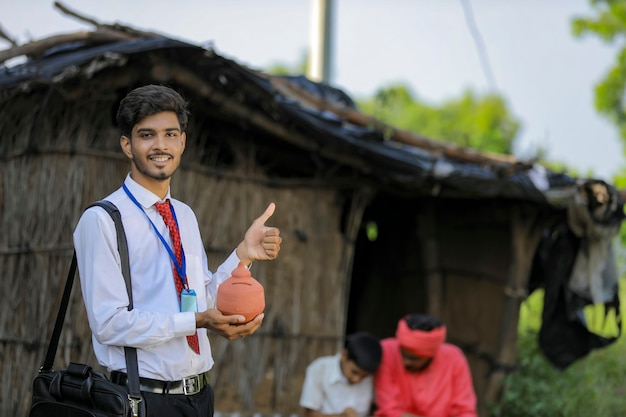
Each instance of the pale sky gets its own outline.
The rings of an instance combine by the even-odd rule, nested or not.
[[[595,177],[609,180],[625,161],[617,130],[594,110],[593,88],[614,61],[617,49],[606,45],[594,36],[579,40],[571,36],[570,21],[573,16],[590,14],[589,0],[335,0],[332,84],[356,98],[372,95],[379,87],[395,82],[405,82],[418,97],[433,104],[459,96],[466,89],[485,94],[491,86],[506,98],[510,110],[524,125],[516,141],[516,155],[522,158],[529,157],[537,145],[546,148],[550,159],[562,161],[584,173],[591,168]],[[211,44],[222,55],[259,70],[280,62],[295,67],[308,49],[311,5],[309,0],[106,0],[64,0],[62,4],[102,23],[120,23],[144,30],[151,30],[198,44]],[[57,34],[92,29],[89,25],[63,14],[54,7],[52,0],[0,0],[0,27],[21,42]],[[493,82],[488,82],[464,13],[463,4],[470,6],[487,55]],[[8,48],[8,43],[0,39],[0,49]]]

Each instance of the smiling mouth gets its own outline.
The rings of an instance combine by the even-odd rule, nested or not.
[[[151,159],[149,160],[156,162],[165,162],[171,159],[172,159],[172,157],[168,155],[155,155],[148,158]]]

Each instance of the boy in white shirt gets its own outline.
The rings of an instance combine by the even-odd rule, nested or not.
[[[373,375],[381,362],[382,350],[378,339],[365,332],[358,332],[348,337],[344,349],[336,355],[317,358],[307,367],[305,379],[300,400],[300,406],[304,408],[304,417],[364,417],[369,415],[372,407],[374,391],[373,386]]]

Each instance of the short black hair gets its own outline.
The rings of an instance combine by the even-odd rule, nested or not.
[[[380,364],[382,356],[382,350],[379,339],[366,332],[358,332],[351,335],[346,339],[345,348],[348,359],[354,361],[357,366],[367,372],[372,373],[376,372]]]
[[[171,88],[160,85],[146,85],[135,89],[129,92],[125,98],[121,100],[117,113],[116,119],[122,135],[131,138],[132,130],[135,125],[144,118],[165,111],[171,111],[176,114],[181,128],[181,133],[186,131],[189,114],[187,107],[187,103],[180,94]]]
[[[412,313],[405,316],[404,319],[406,322],[409,329],[414,330],[430,331],[440,327],[444,324],[439,319],[431,315],[425,314]]]

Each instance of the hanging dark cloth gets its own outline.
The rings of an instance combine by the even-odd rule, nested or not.
[[[624,217],[624,203],[621,196],[614,187],[601,180],[578,180],[570,190],[566,187],[558,189],[553,196],[566,210],[565,215],[546,231],[535,254],[528,286],[529,293],[540,287],[544,287],[545,293],[542,315],[542,324],[539,335],[539,346],[548,360],[557,368],[564,369],[596,348],[605,347],[616,341],[621,334],[621,319],[619,305],[618,278],[612,246],[613,239],[619,235],[619,229]],[[609,316],[617,328],[617,335],[611,338],[589,331],[583,309],[586,305],[603,303],[605,308],[604,326],[608,323]]]
[[[542,324],[539,334],[539,345],[546,358],[557,368],[564,369],[577,360],[587,355],[591,350],[607,346],[616,341],[619,335],[609,338],[593,333],[588,329],[582,307],[591,304],[591,300],[585,299],[570,290],[568,284],[577,255],[583,241],[572,232],[564,220],[544,236],[535,255],[529,286],[529,293],[543,285],[545,292],[542,316]],[[618,329],[621,334],[621,320],[619,314],[619,298],[617,288],[615,288],[613,299],[605,304],[605,313],[614,308]]]

